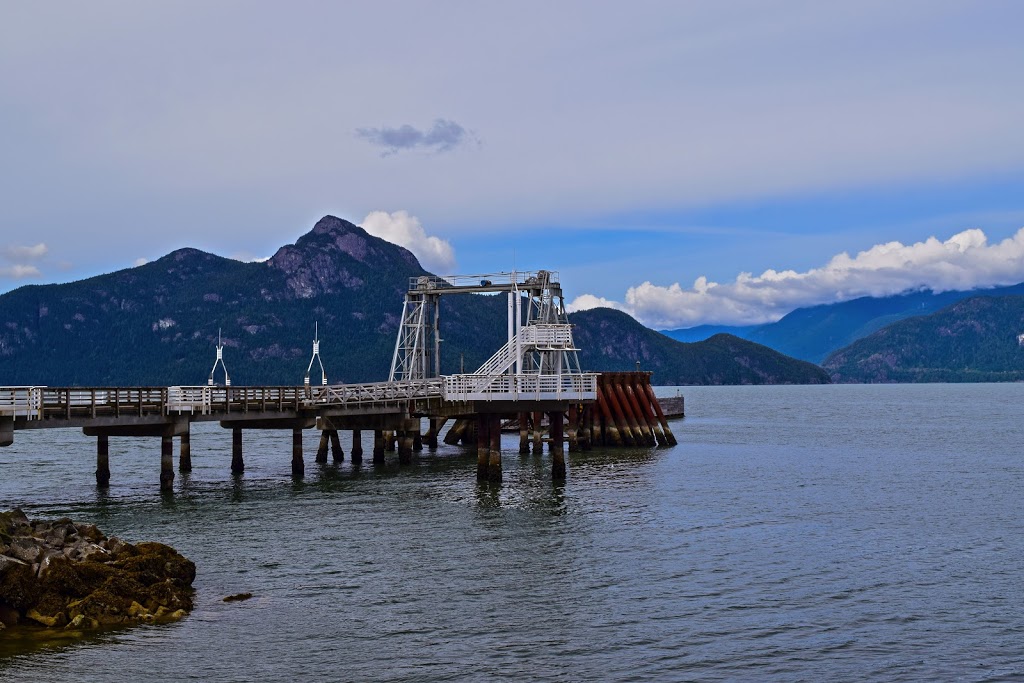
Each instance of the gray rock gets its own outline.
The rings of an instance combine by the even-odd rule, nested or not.
[[[16,566],[23,566],[28,563],[6,555],[0,555],[0,576],[2,576],[10,569]]]
[[[21,537],[13,539],[8,554],[27,563],[32,563],[36,562],[40,554],[41,548],[34,539],[26,537]]]

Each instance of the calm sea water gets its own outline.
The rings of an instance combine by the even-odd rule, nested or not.
[[[1024,672],[1024,384],[686,388],[688,417],[671,424],[681,443],[676,448],[569,453],[569,480],[563,487],[550,484],[548,456],[518,456],[516,436],[503,439],[505,482],[499,487],[476,484],[475,458],[451,447],[421,454],[411,468],[315,464],[307,454],[307,477],[299,484],[290,479],[290,434],[247,432],[245,476],[230,476],[230,433],[206,424],[192,432],[193,474],[177,475],[173,497],[158,494],[159,445],[156,439],[111,439],[112,487],[105,495],[93,488],[94,443],[75,431],[18,432],[14,447],[0,450],[0,507],[23,506],[31,516],[69,515],[132,541],[157,540],[171,544],[197,563],[197,609],[180,623],[115,631],[69,643],[0,634],[0,678],[4,681],[122,681],[131,673],[148,681],[219,680],[449,681],[456,680],[591,681],[774,680],[785,681],[1020,680]],[[222,603],[224,595],[253,592],[249,602]]]

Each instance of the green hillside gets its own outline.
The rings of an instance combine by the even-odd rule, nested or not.
[[[962,300],[935,313],[896,322],[830,355],[822,364],[835,382],[975,382],[1024,381],[1024,347],[1018,341],[1018,335],[1024,333],[1024,295],[980,296]]]

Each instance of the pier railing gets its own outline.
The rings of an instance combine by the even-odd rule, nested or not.
[[[590,401],[596,400],[597,392],[597,374],[591,373],[553,375],[521,374],[495,375],[467,374],[444,376],[444,399],[452,401],[537,400],[557,400]]]
[[[597,374],[536,375],[526,374],[462,374],[422,380],[319,386],[248,387],[244,386],[102,387],[98,388],[54,387],[0,387],[0,416],[34,420],[62,420],[100,418],[155,417],[175,415],[222,415],[234,413],[302,411],[338,407],[395,407],[411,400],[436,398],[455,401],[536,400],[595,400],[597,393]]]

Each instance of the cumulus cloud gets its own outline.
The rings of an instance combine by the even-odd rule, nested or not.
[[[39,244],[28,246],[8,246],[2,249],[2,254],[5,259],[12,262],[31,261],[38,260],[47,254],[49,250],[45,243],[37,243]]]
[[[410,215],[405,211],[390,213],[383,211],[373,211],[364,218],[361,225],[368,233],[409,249],[427,270],[442,273],[451,273],[455,267],[455,255],[451,243],[436,236],[428,236],[418,218]]]
[[[0,257],[12,265],[6,266],[0,266],[0,277],[14,279],[21,279],[40,276],[41,272],[32,262],[37,261],[45,256],[49,250],[45,243],[37,243],[39,244],[26,246],[12,245],[0,248]]]
[[[11,266],[0,267],[0,277],[15,279],[21,279],[41,276],[41,273],[37,267],[30,265],[15,264]]]
[[[382,156],[389,156],[403,150],[422,149],[435,151],[439,153],[449,151],[473,139],[469,132],[462,126],[454,121],[440,118],[435,120],[431,128],[427,130],[421,130],[407,124],[398,127],[362,128],[356,129],[356,135],[372,144],[383,148]]]
[[[147,258],[143,257],[139,257],[133,262],[133,266],[138,267],[146,264],[150,261]]]
[[[687,327],[703,324],[756,324],[775,321],[795,308],[847,300],[863,296],[885,296],[925,288],[937,291],[963,290],[1012,284],[1024,281],[1024,231],[1023,227],[1013,236],[995,244],[989,244],[985,233],[978,229],[965,230],[943,241],[933,237],[910,245],[894,242],[876,245],[851,257],[846,251],[835,256],[824,266],[803,272],[767,270],[760,275],[742,272],[732,282],[718,283],[701,276],[688,288],[675,283],[667,287],[656,285],[648,281],[627,290],[624,303],[612,302],[589,295],[580,296],[569,305],[571,311],[607,305],[624,310],[649,326],[661,329]]]

